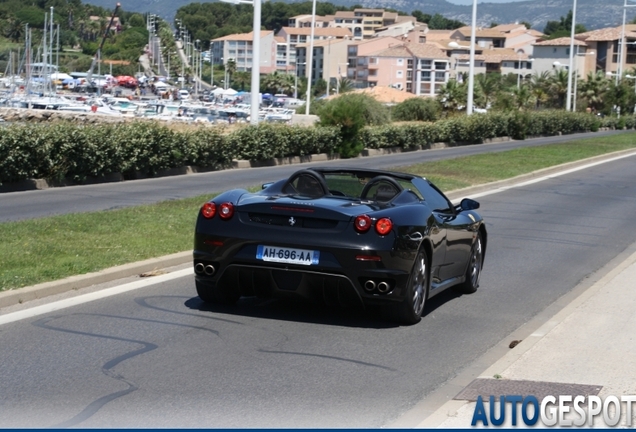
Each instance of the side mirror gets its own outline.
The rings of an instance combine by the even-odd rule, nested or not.
[[[267,188],[273,184],[273,182],[268,182],[270,183],[266,183],[262,184],[262,188],[263,190]]]
[[[460,207],[462,211],[471,210],[475,210],[480,208],[480,204],[476,201],[468,198],[463,198],[460,204]]]

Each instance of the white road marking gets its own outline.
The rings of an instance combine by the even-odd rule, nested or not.
[[[193,268],[187,268],[163,275],[147,278],[106,289],[71,298],[58,301],[24,310],[11,313],[4,315],[0,315],[0,325],[9,323],[37,316],[77,305],[112,296],[156,284],[161,283],[193,274]]]

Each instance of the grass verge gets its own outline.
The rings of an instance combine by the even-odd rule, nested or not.
[[[0,291],[13,289],[104,269],[110,267],[191,249],[197,212],[201,204],[211,198],[212,194],[191,198],[116,210],[66,215],[0,224]],[[485,154],[413,165],[395,169],[425,176],[446,191],[508,178],[551,166],[612,152],[636,147],[636,133],[627,133],[609,137],[585,139],[564,143]]]

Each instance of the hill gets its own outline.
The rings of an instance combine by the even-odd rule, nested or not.
[[[489,26],[493,21],[500,24],[525,21],[531,23],[534,29],[542,31],[548,21],[559,21],[562,16],[566,16],[568,12],[572,7],[572,0],[532,0],[503,3],[479,3],[477,18],[479,26]],[[472,6],[452,4],[444,0],[331,0],[332,4],[350,7],[356,4],[371,8],[391,8],[409,13],[416,9],[428,14],[439,13],[447,18],[464,22],[470,24]],[[578,0],[577,13],[577,23],[582,24],[589,30],[607,27],[615,27],[622,23],[623,4],[617,1],[612,4],[595,0]],[[158,15],[167,21],[172,22],[174,15],[179,8],[193,2],[189,0],[137,0],[128,2],[121,2],[125,11],[151,13]],[[110,9],[114,8],[115,0],[92,0],[85,2]],[[628,9],[628,20],[632,19],[636,14]],[[198,0],[202,3],[210,1]]]

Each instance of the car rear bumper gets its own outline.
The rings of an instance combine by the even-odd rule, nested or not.
[[[241,295],[286,298],[296,297],[333,304],[348,305],[354,303],[361,303],[365,305],[392,303],[402,301],[413,260],[392,257],[388,252],[382,261],[360,261],[356,267],[342,266],[336,256],[323,251],[323,255],[331,255],[324,265],[306,266],[265,262],[255,259],[221,259],[213,254],[202,251],[194,250],[195,277],[198,283],[211,286],[222,285],[239,291]]]

